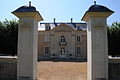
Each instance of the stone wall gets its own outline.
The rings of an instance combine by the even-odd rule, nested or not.
[[[61,58],[61,49],[64,48],[65,48],[65,54],[64,54],[66,58],[70,58],[85,59],[86,61],[87,55],[87,39],[86,32],[85,30],[81,31],[83,30],[76,30],[69,26],[65,24],[60,24],[60,25],[56,27],[49,31],[39,31],[38,34],[38,57],[48,57],[48,58],[52,57]],[[66,37],[65,38],[65,45],[60,45],[61,37],[62,36]],[[49,54],[44,54],[45,49],[43,48],[45,47],[49,47]],[[81,52],[80,54],[76,54],[76,47],[80,47],[80,52]],[[79,37],[80,35],[80,41],[78,41],[76,40],[78,35]]]
[[[0,80],[18,80],[16,79],[17,73],[17,67],[16,62],[16,58],[0,58]]]
[[[120,80],[120,59],[109,59],[109,80]]]
[[[0,80],[18,80],[16,79],[17,73],[17,67],[16,62],[16,58],[0,58]],[[109,61],[109,80],[120,80],[120,58],[119,60],[111,59]]]

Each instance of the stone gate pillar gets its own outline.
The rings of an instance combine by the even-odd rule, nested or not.
[[[29,3],[29,6],[23,6],[12,12],[13,14],[19,18],[19,22],[18,37],[18,52],[17,67],[17,80],[37,80],[37,46],[38,48],[37,44],[38,40],[37,42],[38,38],[38,21],[39,21],[43,20],[41,16],[37,10],[36,12],[36,8],[32,6],[31,7],[31,3]]]
[[[94,6],[93,4],[85,14],[82,19],[82,20],[87,22],[87,54],[88,58],[87,56],[88,61],[87,66],[88,64],[87,69],[87,80],[108,80],[108,52],[107,31],[107,19],[106,21],[107,17],[108,17],[114,12],[109,9],[103,6],[99,5],[98,6],[95,2]]]

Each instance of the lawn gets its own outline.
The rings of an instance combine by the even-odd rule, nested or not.
[[[38,80],[87,80],[87,63],[85,62],[59,62],[45,61],[42,61],[38,62]]]

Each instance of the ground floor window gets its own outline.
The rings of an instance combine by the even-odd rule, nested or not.
[[[44,52],[45,54],[49,54],[49,47],[45,47]]]
[[[80,54],[81,52],[81,48],[80,47],[76,47],[76,54]]]

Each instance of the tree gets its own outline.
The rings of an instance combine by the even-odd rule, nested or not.
[[[17,54],[17,43],[18,29],[18,21],[16,20],[7,20],[6,18],[6,20],[2,22],[1,20],[0,23],[0,53],[4,54],[15,55]]]
[[[120,55],[120,22],[114,22],[113,21],[112,26],[108,27],[108,49],[109,55],[115,56],[116,55]]]
[[[17,53],[17,49],[18,33],[18,21],[16,20],[7,20],[7,19],[4,21],[0,21],[0,53],[10,55],[16,55]],[[108,26],[108,51],[109,55],[115,56],[116,55],[120,55],[120,22],[113,22],[112,26]]]

